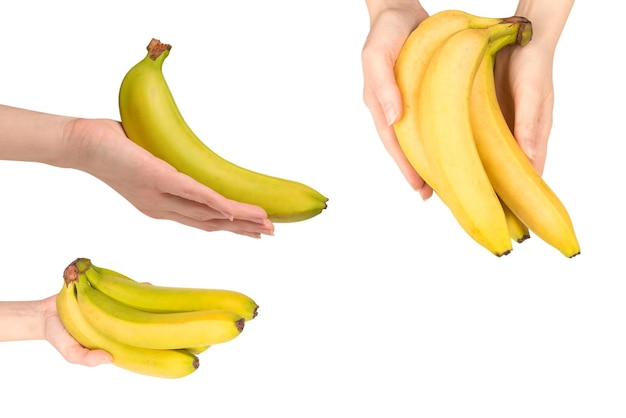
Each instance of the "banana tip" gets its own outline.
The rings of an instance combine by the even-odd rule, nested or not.
[[[242,332],[244,328],[245,324],[245,319],[243,318],[239,318],[235,323],[236,327],[239,332]]]

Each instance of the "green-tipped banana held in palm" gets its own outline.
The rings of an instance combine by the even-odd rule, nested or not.
[[[429,165],[420,134],[416,110],[419,106],[417,102],[418,96],[426,69],[433,55],[440,45],[453,34],[462,30],[470,28],[486,28],[500,23],[502,19],[477,16],[458,10],[443,10],[428,17],[411,33],[405,42],[397,58],[394,68],[395,78],[400,92],[403,107],[401,117],[393,126],[399,144],[408,160],[424,181],[434,189],[436,185],[436,178]]]
[[[490,42],[500,39],[512,44],[522,40],[522,35],[531,29],[530,22],[522,17],[511,17],[484,29],[469,28],[452,34],[434,53],[424,73],[415,110],[425,155],[436,179],[434,190],[450,210],[463,229],[477,242],[497,256],[508,254],[512,249],[507,222],[500,202],[483,167],[475,144],[469,116],[469,99],[475,74]]]
[[[56,297],[56,304],[59,317],[65,328],[80,344],[89,349],[100,349],[108,352],[113,358],[113,364],[123,369],[148,376],[173,379],[187,376],[197,370],[200,364],[197,356],[186,350],[156,350],[128,345],[107,337],[98,331],[94,327],[83,315],[78,305],[76,285],[79,280],[85,281],[86,277],[79,270],[74,262],[65,270],[63,287]]]
[[[131,68],[122,81],[119,93],[119,108],[122,125],[128,137],[157,157],[169,163],[179,171],[184,173],[230,199],[259,206],[265,209],[270,219],[275,222],[293,222],[305,220],[320,214],[327,206],[327,198],[312,188],[299,182],[263,174],[235,165],[213,152],[189,127],[179,110],[162,72],[162,66],[172,46],[153,39],[148,46],[148,52],[144,59]]]
[[[258,310],[258,306],[254,300],[242,293],[235,291],[223,289],[193,288],[161,286],[138,282],[124,275],[113,270],[96,266],[90,263],[90,267],[85,273],[91,285],[96,289],[116,300],[137,309],[150,312],[179,312],[209,310],[225,310],[234,312],[248,321],[256,317]]]
[[[563,204],[535,169],[516,141],[502,113],[497,97],[494,76],[494,67],[499,45],[493,44],[487,51],[475,77],[471,98],[470,115],[475,139],[480,157],[493,187],[503,201],[529,229],[546,242],[568,257],[572,257],[580,253],[580,247],[569,214]]]
[[[97,330],[109,338],[134,346],[156,349],[181,349],[212,345],[227,342],[239,336],[244,326],[245,320],[240,316],[232,312],[223,310],[213,310],[167,313],[157,313],[142,311],[128,306],[95,289],[86,280],[78,282],[77,291],[78,305],[83,315]]]

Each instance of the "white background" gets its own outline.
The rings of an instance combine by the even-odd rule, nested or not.
[[[21,416],[58,411],[65,416],[180,416],[191,413],[225,418],[250,416],[263,417],[375,416],[396,417],[625,417],[626,363],[626,289],[623,256],[623,157],[624,79],[618,64],[621,29],[604,7],[577,1],[559,45],[555,65],[556,107],[545,178],[568,207],[581,243],[582,255],[569,260],[535,236],[501,259],[493,256],[469,239],[436,197],[424,204],[406,183],[380,143],[362,99],[360,51],[369,26],[365,4],[359,0],[203,2],[125,1],[91,2],[62,0],[7,2],[2,8],[0,72],[0,103],[48,112],[85,117],[118,118],[117,93],[122,77],[143,55],[152,36],[174,45],[163,71],[188,123],[217,153],[242,166],[307,183],[330,198],[327,211],[312,220],[295,224],[276,224],[275,236],[254,240],[223,232],[205,233],[170,222],[148,219],[100,181],[81,172],[30,163],[1,162],[0,300],[27,300],[47,297],[60,290],[62,270],[76,257],[89,257],[95,263],[156,284],[230,288],[249,294],[261,305],[260,313],[238,339],[205,352],[199,371],[181,380],[150,379],[109,365],[92,368],[68,364],[46,341],[0,343],[1,406]],[[517,2],[511,1],[423,1],[430,13],[450,7],[499,18],[513,14]]]

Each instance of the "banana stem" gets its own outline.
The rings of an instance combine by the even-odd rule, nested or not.
[[[169,53],[171,49],[171,45],[160,42],[160,40],[153,38],[147,47],[149,54],[150,59],[154,61],[161,55],[165,52]]]
[[[73,282],[78,282],[80,274],[84,272],[91,267],[91,261],[86,258],[78,258],[67,266],[63,273],[63,276],[66,286],[70,286]]]

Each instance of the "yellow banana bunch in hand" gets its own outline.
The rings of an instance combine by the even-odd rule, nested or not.
[[[256,316],[258,307],[252,299],[238,292],[215,289],[199,289],[155,286],[137,282],[115,271],[94,266],[88,258],[78,258],[65,269],[63,286],[57,297],[57,308],[60,319],[67,330],[80,344],[88,348],[105,350],[112,355],[114,364],[130,371],[156,377],[177,378],[192,374],[199,366],[198,355],[213,345],[228,342],[240,335],[247,318],[251,319]],[[129,294],[118,299],[125,289]],[[106,293],[98,289],[106,289]]]
[[[494,64],[497,52],[506,47],[522,47],[532,39],[532,23],[523,17],[487,18],[456,10],[444,10],[429,17],[412,32],[400,52],[394,70],[403,103],[402,117],[393,125],[399,143],[408,160],[450,210],[455,219],[471,238],[497,256],[507,255],[512,249],[512,241],[521,242],[530,237],[530,230],[567,256],[572,257],[580,252],[573,228],[565,209],[538,174],[529,170],[532,166],[514,140],[495,97]]]
[[[256,172],[236,165],[216,154],[197,136],[187,124],[179,110],[162,72],[162,66],[169,53],[171,46],[153,38],[147,47],[148,51],[146,56],[129,70],[122,81],[119,92],[119,106],[121,121],[126,134],[130,139],[159,158],[167,162],[179,171],[191,177],[229,199],[262,207],[273,222],[296,222],[311,218],[321,213],[327,206],[327,198],[314,189],[302,183]]]

